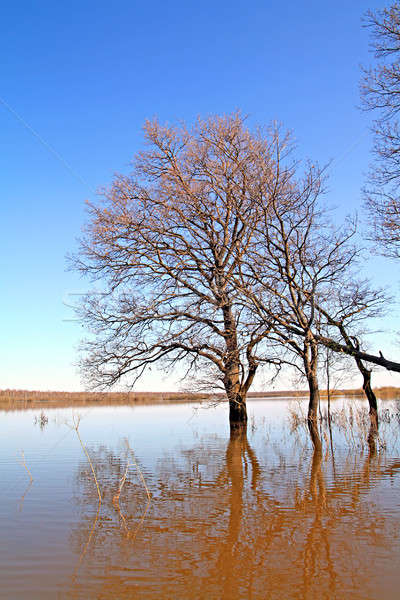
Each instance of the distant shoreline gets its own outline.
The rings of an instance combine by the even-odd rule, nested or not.
[[[97,406],[101,405],[112,406],[187,403],[209,402],[226,400],[222,393],[212,394],[200,394],[180,392],[66,392],[19,390],[0,390],[0,409],[13,410],[32,408],[43,408]],[[247,395],[249,400],[263,399],[308,398],[308,390],[281,390],[279,391],[262,391],[252,392]],[[374,390],[379,399],[386,400],[400,399],[400,388],[392,387],[381,387]],[[343,389],[339,390],[331,390],[331,397],[335,398],[344,396],[358,398],[363,398],[363,389]],[[327,390],[320,390],[322,400],[327,397]]]

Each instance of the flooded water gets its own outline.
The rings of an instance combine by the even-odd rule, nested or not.
[[[95,599],[276,599],[398,599],[400,584],[400,451],[398,406],[386,403],[375,453],[365,443],[367,432],[364,406],[352,400],[351,409],[341,412],[339,401],[333,405],[332,441],[326,423],[322,432],[323,452],[314,452],[296,403],[283,400],[249,402],[249,425],[247,435],[229,436],[226,405],[206,409],[188,405],[84,408],[79,413],[70,409],[56,409],[1,412],[0,465],[1,470],[0,527],[0,598],[9,600],[70,598]]]

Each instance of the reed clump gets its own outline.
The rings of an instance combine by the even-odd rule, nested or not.
[[[342,435],[350,447],[361,447],[371,442],[371,419],[368,406],[352,399],[338,407],[330,410],[325,406],[321,406],[319,414],[318,425],[321,437],[327,439],[331,437],[333,430]],[[385,449],[390,438],[397,437],[400,423],[400,401],[396,400],[378,411],[379,424],[379,430],[375,430],[374,436],[380,448]],[[307,422],[307,413],[301,401],[297,400],[292,402],[288,408],[290,428],[291,432],[308,431]]]

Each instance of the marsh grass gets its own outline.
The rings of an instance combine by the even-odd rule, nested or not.
[[[40,416],[35,416],[34,420],[34,424],[37,425],[39,425],[41,430],[45,429],[44,428],[48,423],[48,418],[44,412],[43,409],[40,414]]]
[[[319,427],[321,438],[332,444],[332,433],[340,433],[343,437],[347,446],[352,449],[363,447],[371,442],[371,421],[367,405],[355,399],[346,399],[346,403],[343,403],[340,407],[329,410],[326,406],[320,406]],[[385,402],[385,406],[379,410],[379,430],[374,434],[374,438],[380,450],[385,450],[388,444],[397,442],[399,435],[399,428],[392,425],[400,424],[400,401],[396,400],[392,402]],[[299,399],[291,401],[288,410],[288,416],[291,433],[302,434],[308,434],[306,404]]]
[[[121,477],[118,480],[117,490],[111,498],[111,504],[118,514],[121,520],[122,526],[125,532],[126,539],[133,543],[144,521],[151,502],[151,494],[148,487],[141,469],[127,438],[124,439],[126,465]],[[74,415],[72,419],[72,423],[65,422],[70,429],[75,431],[80,444],[89,464],[92,476],[96,486],[98,499],[97,510],[88,533],[86,541],[83,546],[71,579],[73,589],[76,587],[78,574],[91,543],[95,536],[95,532],[99,522],[101,523],[104,518],[102,511],[107,509],[110,488],[113,488],[113,482],[102,483],[103,493],[101,493],[99,479],[93,463],[97,464],[96,458],[92,459],[82,438],[79,429],[81,420],[81,416]],[[120,503],[124,490],[126,484],[129,477],[129,472],[132,467],[135,467],[147,496],[147,501],[140,519],[135,528],[133,530],[129,524],[129,517],[123,513]]]
[[[126,453],[130,455],[132,462],[128,461],[124,472],[120,480],[117,492],[113,497],[112,502],[119,514],[128,539],[134,541],[143,523],[149,508],[151,501],[151,494],[147,485],[142,471],[137,461],[134,453],[127,438],[125,438],[124,442],[126,449]],[[144,510],[139,521],[134,530],[131,530],[128,525],[127,520],[121,510],[120,503],[120,498],[129,470],[134,465],[146,492],[147,500]]]
[[[78,572],[91,542],[99,518],[102,501],[102,498],[99,484],[93,464],[85,444],[84,443],[79,432],[79,428],[81,419],[81,415],[73,415],[72,420],[72,424],[66,422],[66,425],[76,432],[76,434],[82,449],[87,457],[96,487],[98,496],[98,505],[96,514],[94,519],[86,542],[82,550],[72,576],[73,587],[75,585]]]

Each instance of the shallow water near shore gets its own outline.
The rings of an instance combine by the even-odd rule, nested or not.
[[[305,402],[281,399],[248,401],[249,424],[247,435],[230,436],[226,404],[208,408],[193,404],[99,407],[76,410],[72,408],[0,412],[2,431],[0,439],[0,598],[8,600],[70,598],[94,599],[163,598],[259,599],[290,598],[398,599],[400,580],[400,423],[397,403],[382,403],[383,416],[375,452],[366,445],[365,403],[343,398],[332,403],[333,417],[331,432],[324,422],[322,453],[315,453],[300,413]]]

